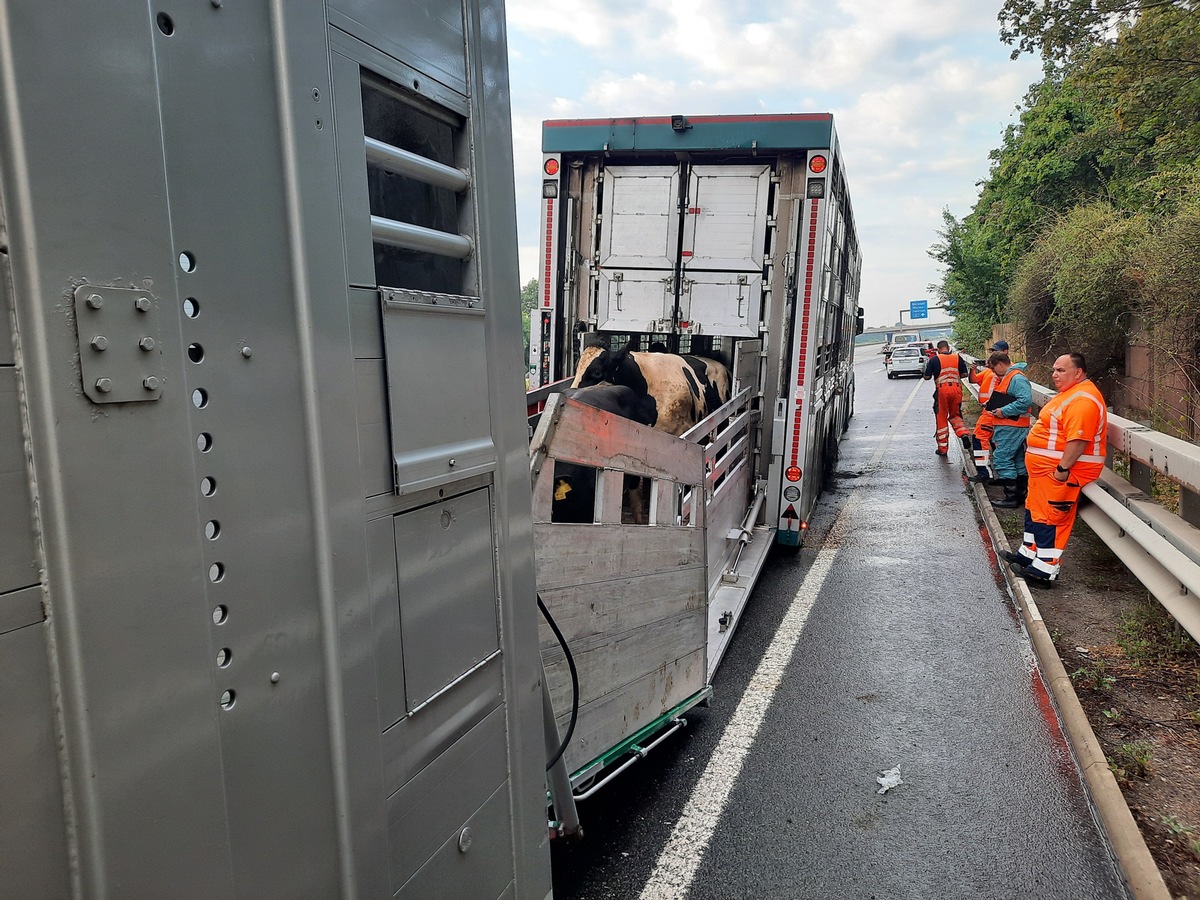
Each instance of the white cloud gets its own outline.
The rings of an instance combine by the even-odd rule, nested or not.
[[[936,241],[944,206],[963,216],[977,197],[976,182],[988,173],[987,151],[996,146],[1029,84],[1041,77],[1037,60],[1012,61],[997,36],[998,5],[945,0],[824,0],[566,0],[553,6],[517,0],[508,3],[521,268],[524,279],[536,272],[539,205],[540,124],[543,119],[650,115],[833,111],[844,151],[864,254],[862,301],[869,321],[895,320],[895,310],[928,292],[939,271],[925,250]]]

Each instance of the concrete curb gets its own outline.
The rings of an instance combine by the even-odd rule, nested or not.
[[[1131,813],[1078,698],[1029,589],[1023,580],[1015,577],[1002,561],[1000,567],[1020,610],[1043,676],[1054,700],[1060,720],[1089,790],[1093,804],[1132,894],[1136,900],[1171,900],[1171,895]],[[978,512],[987,528],[994,548],[1009,550],[1008,542],[983,485],[973,483],[972,490]],[[974,464],[964,458],[964,470],[974,475]]]

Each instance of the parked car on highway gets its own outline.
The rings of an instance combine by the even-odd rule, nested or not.
[[[885,359],[885,368],[889,379],[908,374],[919,375],[923,373],[928,357],[919,347],[901,347],[894,350],[889,357]]]

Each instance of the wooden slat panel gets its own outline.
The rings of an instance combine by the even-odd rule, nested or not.
[[[707,603],[704,568],[697,567],[687,570],[613,580],[586,588],[569,587],[556,591],[541,590],[540,595],[573,651],[577,641],[584,641],[605,634],[616,636],[678,614],[683,611],[703,610]],[[541,647],[548,650],[559,645],[548,625],[544,621],[539,624]]]
[[[544,592],[572,585],[596,585],[610,580],[704,565],[703,533],[701,529],[684,526],[649,526],[564,524],[534,524],[538,589]]]
[[[558,459],[654,477],[663,477],[684,483],[699,484],[703,481],[703,448],[615,415],[560,397],[551,397],[547,404],[547,412],[557,398],[562,404],[562,415],[553,429],[553,436],[548,442],[551,455]]]
[[[598,521],[605,523],[621,524],[622,514],[624,474],[618,471],[602,470],[597,478],[598,506],[599,512]]]
[[[707,636],[707,610],[701,609],[688,611],[616,636],[603,635],[570,644],[579,678],[580,701],[582,705],[613,692],[663,667],[695,650],[705,649]],[[542,651],[542,658],[556,711],[571,701],[571,685],[569,672],[562,649],[555,644],[552,648]]]
[[[580,709],[575,732],[565,754],[569,771],[575,771],[619,743],[703,688],[705,682],[704,671],[706,663],[703,650],[698,650],[657,670],[626,686],[586,705]],[[556,701],[556,719],[560,733],[564,733],[570,714],[569,701],[560,706]]]
[[[679,514],[678,489],[674,483],[660,479],[652,482],[654,486],[652,494],[650,516],[651,523],[658,525],[673,525]]]

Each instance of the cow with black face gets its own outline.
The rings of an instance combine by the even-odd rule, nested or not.
[[[555,482],[551,521],[569,523],[592,523],[594,513],[597,470],[593,468],[557,460],[555,464]],[[653,426],[657,415],[654,399],[623,385],[601,383],[585,387],[567,388],[561,392],[564,396],[591,407],[623,417],[643,425]],[[641,479],[627,474],[624,480],[624,493],[634,524],[646,524],[645,494]]]
[[[703,357],[657,352],[640,352],[631,350],[629,345],[617,351],[594,345],[584,348],[572,387],[582,388],[605,383],[630,388],[637,396],[652,399],[656,414],[654,420],[648,423],[658,430],[679,436],[730,399],[730,380],[728,370],[721,362]]]

